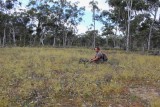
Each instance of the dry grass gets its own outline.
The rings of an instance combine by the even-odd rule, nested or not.
[[[1,48],[0,51],[0,107],[89,107],[116,107],[120,106],[125,107],[149,107],[147,106],[156,107],[160,107],[160,93],[160,57],[156,56],[148,56],[131,53],[126,53],[122,51],[107,51],[109,58],[108,63],[96,65],[97,64],[79,64],[78,62],[79,58],[91,58],[94,54],[93,50],[77,48],[78,49],[38,48]],[[154,90],[153,93],[149,90],[151,89]],[[136,94],[141,92],[142,91],[141,95]],[[146,95],[151,97],[145,97]],[[145,89],[145,92],[142,90]]]

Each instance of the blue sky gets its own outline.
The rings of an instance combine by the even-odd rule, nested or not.
[[[79,6],[85,6],[86,11],[85,9],[85,15],[83,16],[83,20],[79,26],[78,25],[79,32],[77,33],[85,33],[85,31],[87,31],[91,24],[93,24],[92,16],[91,7],[89,4],[89,2],[92,0],[82,0],[84,1],[80,0],[69,0],[71,1],[75,2],[73,1],[79,1],[79,3],[80,1]],[[102,10],[109,10],[109,5],[106,3],[104,2],[107,0],[95,0],[98,1],[98,7]],[[96,22],[96,30],[100,31],[98,32],[101,33],[101,29],[103,25],[99,22]]]
[[[89,2],[92,0],[82,0],[84,1],[80,0],[68,0],[72,2],[79,1],[79,4],[77,5],[81,6],[85,6],[86,11],[85,9],[85,15],[83,16],[83,20],[77,27],[79,35],[80,33],[84,33],[88,30],[89,26],[94,22],[92,22],[92,18],[91,5],[90,7]],[[96,0],[98,1],[98,5],[100,8],[101,9],[109,9],[109,7],[107,3],[104,2],[107,0]],[[101,27],[103,26],[100,22],[96,22],[96,30],[99,30],[99,34],[101,31]],[[24,6],[29,3],[27,2],[30,0],[23,0],[22,3],[23,7]]]
[[[79,1],[79,4],[78,4],[80,7],[85,6],[85,15],[83,16],[83,20],[77,27],[79,35],[81,33],[85,33],[93,22],[92,23],[92,18],[91,5],[90,7],[89,2],[92,0],[67,0],[73,2]],[[110,7],[109,6],[107,3],[104,2],[107,0],[96,0],[94,1],[98,1],[98,7],[102,10],[109,10]],[[101,29],[103,25],[99,22],[96,22],[96,30],[100,31],[98,32],[101,33]],[[24,6],[29,3],[27,2],[30,0],[23,0],[22,3],[23,7]],[[160,15],[160,7],[159,9],[159,13],[158,11],[157,20]]]

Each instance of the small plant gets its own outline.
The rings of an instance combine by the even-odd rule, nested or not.
[[[160,107],[159,99],[160,100],[158,92],[160,88],[160,62],[160,57],[154,56],[141,55],[133,53],[126,53],[122,51],[107,50],[109,61],[103,64],[90,64],[88,59],[95,54],[93,51],[88,49],[72,48],[73,49],[67,48],[68,49],[60,48],[1,48],[0,51],[0,93],[0,107],[4,107],[11,106],[15,107],[22,106],[38,107],[67,106],[79,107],[86,106],[102,107],[111,106],[123,106],[129,107],[134,105],[138,106],[142,105],[143,106]],[[143,92],[144,90],[147,97],[143,97]],[[145,86],[145,90],[141,88]],[[145,91],[149,89],[151,91]],[[153,91],[155,93],[150,93]],[[153,97],[148,97],[150,95]]]

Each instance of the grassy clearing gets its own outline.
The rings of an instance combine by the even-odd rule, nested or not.
[[[160,107],[160,93],[160,57],[156,56],[148,56],[131,53],[126,53],[122,51],[107,51],[109,58],[108,63],[96,65],[94,64],[86,64],[86,65],[78,63],[79,58],[90,58],[95,55],[93,50],[77,48],[78,49],[39,48],[2,48],[0,51],[0,107],[89,107],[108,107],[106,106],[115,107],[121,106],[128,107],[149,107],[147,106],[156,107]]]

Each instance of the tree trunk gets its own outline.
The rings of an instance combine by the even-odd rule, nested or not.
[[[96,37],[95,26],[95,8],[93,6],[93,16],[94,28],[94,32],[93,37],[94,35],[93,40],[93,48],[95,48],[96,42],[95,44],[96,40],[95,42]]]
[[[15,33],[14,27],[12,30],[13,42],[15,47],[16,46],[16,42]]]
[[[107,47],[109,47],[108,44],[108,36],[106,36],[106,43]]]
[[[127,39],[126,44],[127,42],[126,46],[126,50],[128,53],[129,49],[129,35],[130,31],[129,33],[130,29],[130,15],[129,4],[127,5],[128,7],[128,19],[127,32]]]
[[[155,22],[158,10],[158,6],[157,8],[155,8],[154,20],[152,22],[150,26],[149,34],[148,39],[148,51],[149,51],[151,47],[151,43],[152,31],[154,23]]]
[[[72,39],[70,43],[71,47],[73,44],[74,40]]]
[[[69,48],[71,45],[71,41],[72,40],[68,39],[68,44]]]
[[[130,40],[130,22],[131,12],[132,4],[132,0],[130,0],[127,2],[128,14],[128,20],[127,33],[127,39],[126,43],[127,41],[126,48],[127,53],[128,52],[130,47],[129,45],[130,43],[129,44]]]
[[[24,40],[22,42],[22,35],[20,35],[19,44],[21,44],[19,45],[24,44],[25,37],[24,35]]]
[[[65,47],[67,44],[67,32],[65,35]]]
[[[24,46],[26,46],[26,36],[24,36],[23,45]],[[20,43],[21,43],[21,42],[20,41]]]
[[[63,47],[66,47],[65,40],[65,35],[63,35]]]
[[[11,45],[12,45],[12,39],[13,41],[12,34],[12,29],[9,29],[8,40],[8,44]]]
[[[63,47],[66,47],[67,43],[67,37],[68,31],[64,31],[63,42]]]
[[[6,42],[6,28],[4,28],[4,32],[3,41],[2,47],[4,47]]]
[[[33,45],[36,45],[37,34],[33,39]]]
[[[0,47],[2,45],[1,38],[0,39]]]
[[[150,27],[148,39],[148,52],[150,50],[151,38],[152,34],[153,22]]]
[[[129,33],[130,29],[129,26],[130,28],[129,19],[129,14],[128,16],[128,22],[127,31],[127,35],[126,44],[127,42],[126,46],[126,50],[128,53],[129,49]]]
[[[30,38],[29,43],[30,47],[32,44],[32,37],[33,36],[29,35],[30,36],[29,40]]]
[[[44,46],[44,37],[43,34],[40,38],[40,44]]]
[[[53,42],[53,47],[56,46],[56,37],[54,37]]]
[[[44,47],[44,39],[42,38],[40,38],[40,42]]]
[[[114,44],[113,48],[117,47],[116,46],[116,42],[115,38],[113,38],[113,42]]]

